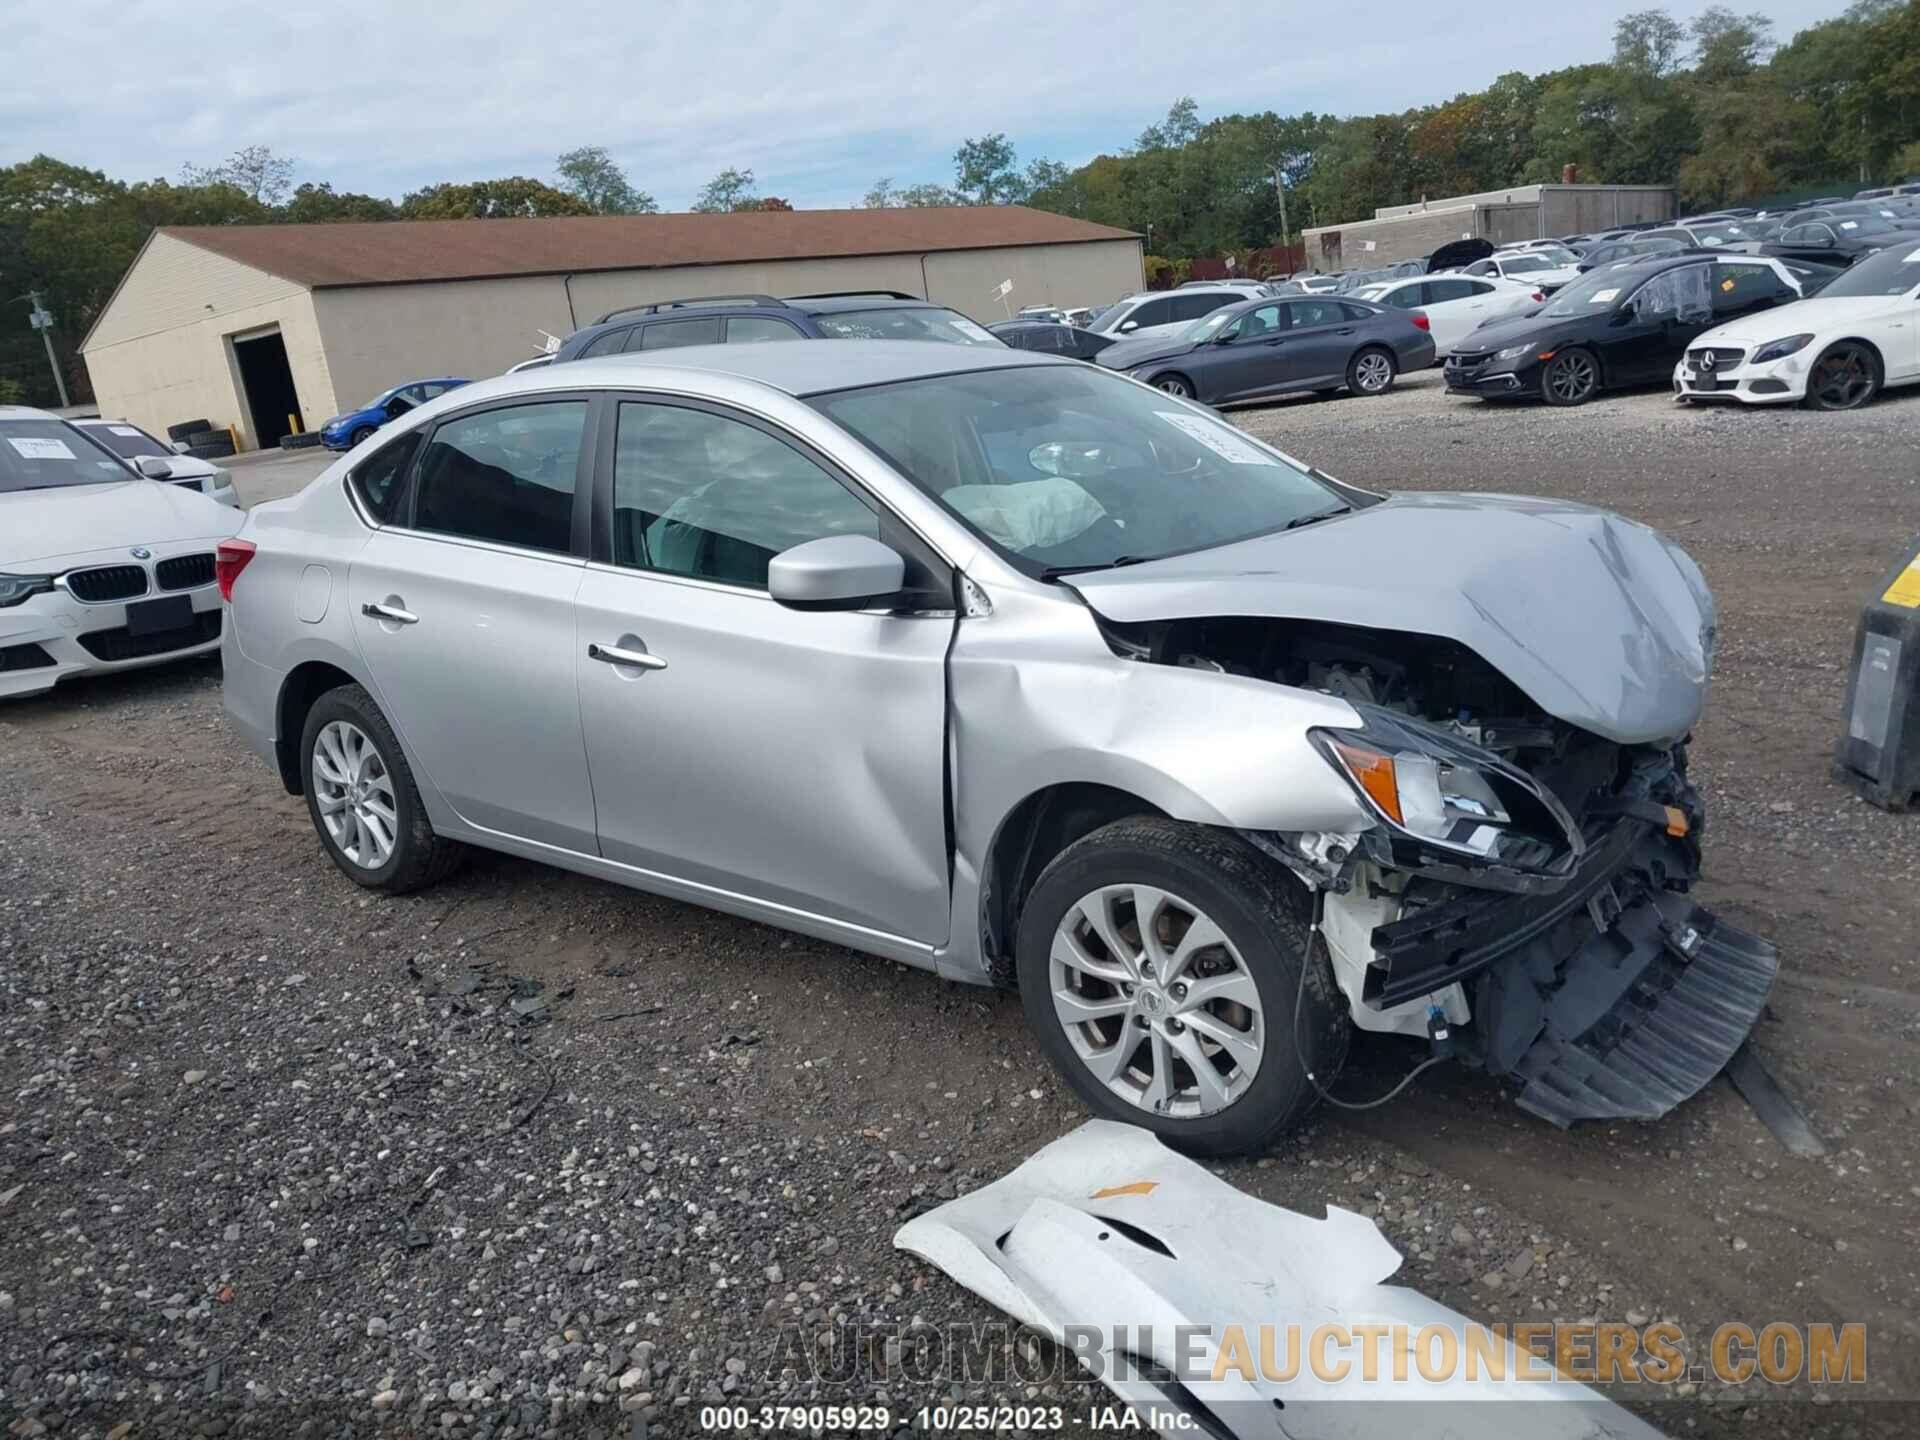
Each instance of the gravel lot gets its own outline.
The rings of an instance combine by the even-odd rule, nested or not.
[[[1075,1434],[1101,1390],[1046,1377],[1050,1351],[998,1331],[980,1347],[998,1376],[973,1379],[914,1350],[946,1326],[1000,1318],[889,1242],[907,1216],[1000,1174],[1084,1117],[1028,1043],[1016,1001],[810,941],[503,857],[483,857],[442,888],[397,901],[365,897],[324,860],[304,811],[223,728],[215,664],[84,684],[0,710],[0,1405],[16,1436],[528,1434],[691,1434],[710,1400],[886,1402],[899,1417],[939,1398],[1060,1400]],[[1266,1158],[1221,1167],[1236,1185],[1311,1214],[1338,1203],[1370,1213],[1408,1257],[1403,1280],[1482,1320],[1673,1318],[1701,1338],[1725,1320],[1866,1323],[1868,1381],[1835,1394],[1706,1383],[1624,1400],[1676,1436],[1894,1436],[1920,1431],[1916,1336],[1920,994],[1910,940],[1920,915],[1920,819],[1877,812],[1827,780],[1857,605],[1920,522],[1919,395],[1848,415],[1680,411],[1662,394],[1610,398],[1571,414],[1450,399],[1430,372],[1380,400],[1306,400],[1234,413],[1235,422],[1364,485],[1541,492],[1609,505],[1670,531],[1699,558],[1722,603],[1723,657],[1695,758],[1711,815],[1704,900],[1781,945],[1784,973],[1754,1044],[1828,1145],[1823,1160],[1789,1156],[1723,1081],[1661,1123],[1556,1131],[1519,1113],[1491,1081],[1442,1069],[1387,1109],[1328,1114]],[[1409,1064],[1402,1049],[1362,1049],[1342,1089],[1377,1094]],[[241,468],[248,500],[293,488],[289,459]]]

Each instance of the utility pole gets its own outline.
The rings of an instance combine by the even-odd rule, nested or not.
[[[1281,244],[1283,249],[1289,248],[1289,229],[1286,194],[1282,176],[1282,167],[1278,164],[1274,164],[1273,173],[1279,205],[1282,229]]]
[[[30,305],[30,326],[41,333],[62,408],[67,408],[70,404],[68,393],[51,340],[52,315],[41,306],[37,291],[32,291],[15,299],[25,299]]]

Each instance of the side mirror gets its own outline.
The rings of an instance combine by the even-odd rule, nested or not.
[[[188,442],[184,440],[171,441],[171,449],[177,454],[184,455],[188,453],[190,447]]]
[[[1126,320],[1118,328],[1119,332],[1124,333],[1132,332],[1138,328],[1138,322],[1133,320]]]
[[[768,587],[771,598],[782,605],[801,610],[859,610],[898,593],[904,585],[904,560],[900,554],[872,537],[861,535],[828,536],[796,545],[776,555],[769,564]]]
[[[172,478],[172,462],[165,457],[157,456],[139,456],[135,462],[136,469],[143,477],[154,480],[167,480]]]

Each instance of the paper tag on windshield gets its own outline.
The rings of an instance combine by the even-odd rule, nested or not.
[[[128,438],[143,438],[142,433],[138,428],[125,425],[112,425],[108,427],[111,433]]]
[[[992,343],[996,338],[980,325],[963,317],[956,317],[953,322],[954,327],[969,338],[978,341]]]
[[[75,456],[65,443],[57,439],[8,437],[11,445],[23,458],[31,460],[74,460]]]
[[[1844,230],[1852,230],[1858,228],[1858,222],[1850,221],[1841,221],[1840,228]]]
[[[1610,288],[1597,292],[1591,296],[1589,303],[1596,304],[1603,304],[1608,303],[1616,299],[1620,293],[1619,288]]]
[[[1920,248],[1908,254],[1902,262],[1903,265],[1920,263]]]
[[[1196,415],[1162,411],[1155,413],[1167,423],[1233,464],[1278,466],[1278,461],[1263,452],[1225,425]]]

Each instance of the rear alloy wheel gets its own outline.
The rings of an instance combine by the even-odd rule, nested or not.
[[[1186,377],[1179,375],[1167,375],[1156,378],[1152,383],[1155,388],[1178,398],[1191,399],[1195,396],[1192,384]]]
[[[1806,404],[1812,408],[1824,410],[1846,410],[1856,408],[1871,400],[1879,388],[1879,364],[1876,356],[1866,346],[1853,342],[1841,342],[1830,347],[1815,361],[1808,378]]]
[[[1597,363],[1591,354],[1582,349],[1569,349],[1556,354],[1544,367],[1541,381],[1542,395],[1548,404],[1559,406],[1577,406],[1586,403],[1598,392],[1600,377]]]
[[[1347,374],[1347,386],[1356,394],[1370,396],[1382,394],[1391,389],[1397,374],[1397,365],[1391,353],[1380,348],[1369,348],[1361,351],[1350,361]]]
[[[1023,905],[1015,949],[1023,1007],[1045,1053],[1094,1113],[1151,1129],[1170,1144],[1195,1154],[1225,1154],[1257,1150],[1308,1112],[1318,1095],[1304,1067],[1329,1084],[1344,1058],[1350,1021],[1322,949],[1312,948],[1304,890],[1236,835],[1205,827],[1139,817],[1114,823],[1069,846],[1043,872]]]
[[[434,834],[398,739],[371,696],[359,685],[347,685],[323,694],[314,704],[303,727],[301,745],[302,781],[312,821],[331,859],[350,878],[362,886],[392,894],[407,893],[441,879],[456,866],[464,847]]]

